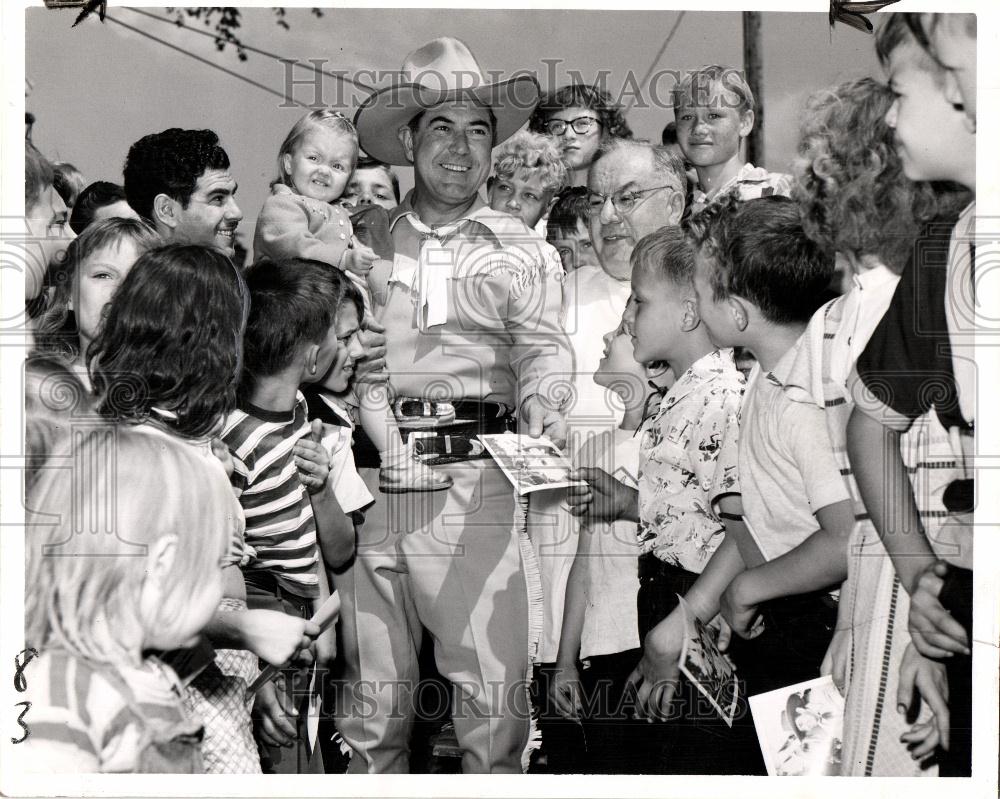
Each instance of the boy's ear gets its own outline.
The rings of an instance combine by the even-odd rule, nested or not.
[[[745,331],[749,322],[749,315],[747,306],[743,301],[735,297],[730,297],[727,300],[731,317],[736,328],[741,333]]]
[[[318,367],[318,358],[320,350],[320,346],[317,344],[311,343],[306,347],[305,354],[305,366],[307,371],[310,376],[316,376]]]
[[[403,147],[405,156],[410,163],[414,163],[413,135],[409,125],[403,125],[398,129],[397,134],[398,139]]]
[[[682,300],[683,313],[681,320],[681,330],[684,332],[690,332],[698,327],[700,323],[700,315],[698,314],[696,298],[688,297]]]
[[[177,201],[165,194],[161,193],[155,196],[152,204],[153,220],[168,228],[172,229],[178,226],[178,222],[177,217],[180,205]]]
[[[755,115],[753,110],[748,110],[743,113],[740,120],[739,135],[742,138],[747,137],[753,128],[755,119]]]

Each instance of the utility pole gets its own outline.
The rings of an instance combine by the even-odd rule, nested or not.
[[[745,78],[755,98],[755,121],[753,129],[747,138],[747,160],[757,166],[762,166],[764,159],[764,138],[763,79],[760,12],[742,12],[743,42],[743,55]]]

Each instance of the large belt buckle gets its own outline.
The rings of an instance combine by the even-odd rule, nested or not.
[[[393,404],[393,411],[399,427],[411,429],[431,429],[441,426],[451,424],[456,421],[456,413],[454,405],[449,402],[441,402],[416,398],[401,397],[396,399]]]

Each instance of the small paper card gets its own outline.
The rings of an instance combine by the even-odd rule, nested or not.
[[[749,702],[759,742],[769,776],[836,776],[841,772],[844,700],[829,676],[825,676],[750,697]]]
[[[521,496],[535,491],[566,487],[573,485],[583,485],[582,481],[576,481],[569,478],[574,466],[547,437],[532,438],[528,436],[507,432],[502,434],[478,435],[479,439]]]
[[[731,727],[736,710],[738,695],[738,683],[733,662],[719,650],[717,643],[717,631],[707,626],[700,621],[683,598],[678,597],[684,616],[685,638],[678,665],[680,670],[707,700],[724,721]]]

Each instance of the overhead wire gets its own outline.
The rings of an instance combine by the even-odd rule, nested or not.
[[[301,103],[291,97],[268,86],[227,68],[215,63],[184,48],[166,41],[154,35],[126,23],[107,13],[105,19],[177,52],[181,53],[197,61],[244,82],[303,108],[310,108],[305,104]]]
[[[350,84],[355,87],[371,93],[374,89],[343,74],[322,69],[313,63],[304,62],[298,59],[288,58],[280,55],[248,44],[241,40],[237,42],[230,42],[244,50],[280,61],[288,63]],[[216,42],[226,42],[227,40],[214,33],[184,24],[180,24],[165,17],[134,7],[123,7],[125,9],[176,28],[181,28],[211,39]]]
[[[651,64],[639,85],[640,87],[644,87],[652,76],[653,72],[670,43],[686,13],[683,9],[679,14],[663,43],[657,52]],[[626,115],[631,110],[635,103],[634,96],[630,101],[625,110]]]

